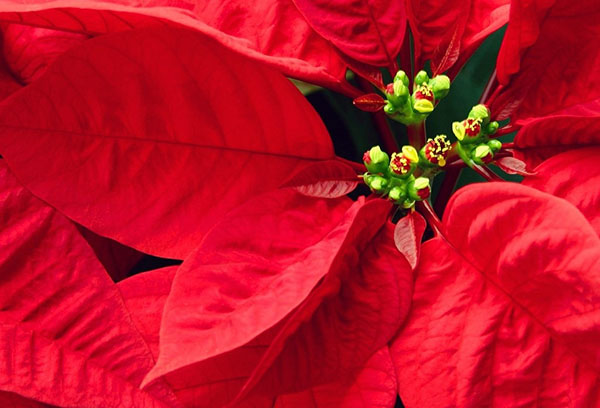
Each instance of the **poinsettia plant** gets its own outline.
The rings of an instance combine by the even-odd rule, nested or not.
[[[377,0],[369,1],[277,0],[210,2],[191,0],[122,1],[0,0],[2,43],[0,89],[0,407],[478,407],[487,406],[600,407],[600,197],[599,180],[600,10],[596,1],[536,0]],[[365,150],[339,153],[347,141],[327,131],[332,111],[317,113],[288,77],[328,88],[345,100],[343,116],[369,112],[375,142]],[[465,65],[485,39],[505,26],[495,68],[477,100],[463,101]],[[461,173],[479,174],[480,181],[454,191]],[[444,106],[470,106],[455,117]]]

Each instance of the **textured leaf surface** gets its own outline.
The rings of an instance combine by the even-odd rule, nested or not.
[[[278,73],[235,54],[209,39],[185,30],[165,27],[125,32],[90,40],[60,57],[44,76],[11,99],[0,112],[0,152],[18,176],[34,193],[89,229],[147,253],[170,258],[183,258],[194,248],[219,215],[256,194],[278,186],[295,171],[314,160],[333,158],[331,141],[317,114],[290,82]]]
[[[497,61],[498,79],[507,87],[491,103],[492,113],[502,120],[510,115],[512,120],[548,115],[577,104],[590,102],[600,97],[600,49],[597,45],[597,40],[600,35],[600,9],[596,0],[585,0],[573,3],[567,0],[540,0],[532,1],[520,0],[511,2],[510,20]]]
[[[224,382],[229,386],[214,403],[226,404],[240,391],[244,401],[298,391],[354,375],[374,352],[386,344],[401,322],[408,309],[412,279],[409,267],[403,259],[397,260],[392,228],[379,231],[389,211],[389,203],[379,200],[356,203],[344,213],[349,204],[336,204],[337,209],[318,208],[332,201],[304,197],[292,191],[257,199],[256,209],[241,207],[238,213],[214,229],[197,252],[184,262],[177,275],[166,308],[161,334],[161,353],[157,365],[146,382],[163,374],[178,389],[193,389],[196,397],[210,398],[217,378],[221,388]],[[232,365],[230,361],[241,361],[240,365]]]
[[[154,359],[158,358],[159,336],[159,332],[163,309],[173,281],[178,266],[171,266],[137,274],[119,282],[117,286],[126,306],[131,313],[131,316],[137,330],[142,336],[152,352]]]
[[[258,197],[231,213],[208,234],[201,246],[184,261],[177,273],[165,310],[161,331],[161,354],[151,378],[239,347],[278,322],[302,301],[326,272],[358,210],[363,206],[359,203],[352,207],[349,199],[327,200],[307,197],[287,188]],[[188,353],[178,352],[184,344]]]
[[[170,25],[187,27],[207,35],[235,51],[274,66],[289,76],[341,90],[349,89],[345,78],[346,64],[340,57],[335,48],[311,29],[292,3],[287,1],[253,2],[204,2],[168,0],[157,0],[140,2],[111,0],[106,1],[88,0],[84,3],[67,0],[7,0],[0,5],[1,20],[53,29],[95,35],[144,27]]]
[[[498,29],[508,21],[508,0],[453,0],[437,1],[407,0],[406,5],[408,18],[415,41],[415,57],[422,63],[431,58],[434,72],[440,73],[451,67],[457,60],[461,54],[469,54],[490,34]]]
[[[29,83],[40,77],[55,59],[67,50],[85,41],[89,37],[81,34],[32,27],[19,24],[7,24],[2,28],[3,38],[3,52],[8,65],[14,75],[24,83]]]
[[[518,120],[516,123],[522,127],[515,137],[515,156],[525,161],[530,168],[534,168],[546,159],[567,150],[600,145],[600,98],[596,100],[572,106],[557,112],[540,117],[536,117]]]
[[[286,187],[292,187],[297,191],[304,195],[313,197],[334,198],[342,197],[355,189],[358,184],[358,178],[355,170],[348,165],[341,162],[332,160],[312,164],[305,167],[291,177],[285,184]]]
[[[459,191],[450,202],[444,220],[448,242],[439,237],[424,244],[416,282],[412,308],[408,321],[391,347],[399,378],[400,396],[408,407],[554,406],[567,407],[596,406],[600,403],[599,386],[600,355],[597,345],[600,340],[600,281],[596,278],[600,265],[600,239],[580,212],[566,201],[524,186],[490,183],[466,187]]]
[[[137,387],[154,362],[148,346],[132,325],[129,314],[116,288],[72,223],[29,193],[18,184],[4,163],[0,161],[0,241],[3,245],[0,261],[2,276],[0,287],[0,350],[3,357],[0,361],[0,388],[27,398],[59,406],[81,406],[98,407],[137,406],[152,407],[177,406],[174,396],[162,382],[143,392]]]
[[[411,268],[403,257],[398,257],[393,240],[393,227],[386,221],[376,235],[370,239],[387,216],[381,217],[389,211],[389,203],[379,200],[374,200],[367,203],[352,227],[329,271],[322,281],[285,323],[263,356],[259,365],[243,388],[242,395],[278,394],[295,391],[345,378],[359,371],[371,355],[387,343],[403,322],[409,310],[413,280]],[[359,238],[348,239],[358,234]]]
[[[343,53],[356,60],[370,65],[396,67],[395,59],[402,45],[406,26],[406,19],[403,1],[381,0],[294,0],[295,4],[315,30],[340,49]]]
[[[425,220],[418,212],[411,212],[399,220],[394,229],[394,240],[396,247],[405,258],[413,269],[417,266],[422,238],[427,225]]]
[[[523,184],[565,199],[577,207],[588,220],[596,232],[600,235],[600,191],[598,187],[600,183],[600,148],[588,148],[586,149],[573,150],[556,156],[542,163],[536,170],[536,175],[524,179]]]
[[[395,370],[387,346],[374,354],[368,361],[352,382],[347,384],[340,382],[317,387],[298,393],[278,397],[274,408],[336,408],[340,407],[351,408],[389,408],[394,406],[397,396],[397,388]]]

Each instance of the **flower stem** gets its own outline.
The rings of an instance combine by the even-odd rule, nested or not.
[[[439,214],[443,214],[448,201],[453,192],[463,167],[466,166],[462,160],[458,160],[452,164],[453,167],[447,167],[447,170],[445,172],[444,179],[441,186],[434,203],[434,208],[435,212]],[[454,163],[458,164],[454,167]]]
[[[425,144],[426,136],[425,121],[414,125],[410,125],[407,127],[408,139],[409,144],[418,150],[422,148]]]
[[[416,203],[416,209],[424,216],[434,233],[436,237],[443,235],[442,232],[443,228],[442,223],[438,217],[428,201],[421,201]]]
[[[504,181],[502,178],[488,168],[487,166],[483,165],[474,164],[472,168],[480,175],[488,181]]]
[[[495,68],[494,70],[490,76],[478,103],[481,104],[485,104],[485,103],[489,98],[493,91],[495,90],[499,83],[498,83],[496,74],[497,72]]]
[[[385,151],[391,152],[396,152],[398,147],[395,138],[387,121],[386,115],[383,111],[379,111],[373,113],[372,119],[373,123],[377,130],[381,139]],[[373,92],[372,85],[368,81],[363,78],[359,77],[357,79],[358,83],[362,90],[368,93]]]

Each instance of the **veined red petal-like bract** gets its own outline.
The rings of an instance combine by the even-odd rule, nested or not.
[[[13,171],[34,193],[89,229],[150,254],[182,259],[194,248],[219,216],[254,195],[279,186],[294,172],[309,164],[334,157],[330,139],[319,117],[293,85],[277,72],[233,53],[212,40],[183,29],[161,27],[119,33],[90,40],[62,55],[42,77],[18,93],[0,111],[0,150]]]

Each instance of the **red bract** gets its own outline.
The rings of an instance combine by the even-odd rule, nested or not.
[[[574,207],[565,201],[527,187],[494,183],[467,187],[452,198],[444,218],[447,241],[438,237],[424,245],[409,321],[392,345],[392,354],[398,366],[400,395],[409,406],[459,406],[463,407],[551,405],[573,407],[598,405],[598,381],[600,329],[598,311],[600,288],[596,273],[600,267],[600,240],[583,215]]]
[[[578,208],[600,236],[600,191],[597,186],[600,178],[600,164],[598,160],[600,156],[600,147],[592,148],[573,150],[553,157],[537,167],[535,176],[525,178],[524,184],[565,199]]]
[[[92,35],[96,35],[151,26],[169,25],[179,27],[183,26],[208,36],[239,53],[273,66],[290,76],[323,85],[349,93],[356,92],[345,80],[347,64],[335,47],[313,30],[291,1],[221,3],[203,2],[198,4],[181,2],[159,1],[148,2],[142,6],[135,2],[123,2],[88,0],[85,4],[66,1],[46,1],[30,0],[25,3],[8,1],[0,6],[0,15],[4,21]]]
[[[415,58],[419,69],[425,61],[431,59],[434,73],[442,73],[451,67],[460,60],[459,66],[464,63],[486,36],[498,29],[508,21],[509,0],[456,0],[438,1],[406,0],[408,20],[414,37],[415,49]]]
[[[505,87],[491,102],[492,112],[500,119],[510,117],[513,124],[522,128],[515,138],[516,154],[533,168],[546,158],[565,150],[598,143],[598,99],[600,95],[600,49],[596,43],[600,33],[600,12],[596,1],[588,0],[575,3],[565,0],[528,2],[512,1],[510,20],[498,59],[498,78]]]
[[[59,406],[88,406],[92,407],[143,406],[155,407],[179,406],[172,392],[162,381],[143,391],[139,387],[142,378],[154,363],[150,350],[133,325],[130,315],[117,289],[71,222],[21,187],[2,161],[0,171],[0,240],[3,245],[0,261],[2,276],[0,291],[0,382],[4,391],[15,393],[29,399]]]
[[[403,1],[387,0],[374,0],[369,1],[357,0],[293,0],[295,4],[315,30],[332,43],[348,56],[360,62],[377,66],[388,66],[393,73],[397,70],[396,58],[403,42],[406,24],[406,19]]]
[[[358,202],[350,206],[346,199],[327,200],[304,197],[291,190],[283,190],[260,198],[242,207],[211,232],[197,251],[185,261],[178,271],[166,304],[161,330],[161,342],[158,362],[145,381],[149,383],[162,376],[177,389],[194,389],[194,397],[207,401],[203,407],[228,403],[237,395],[237,400],[271,397],[336,381],[347,385],[371,355],[386,344],[401,322],[408,309],[411,287],[411,273],[408,265],[398,262],[392,236],[393,227],[384,225],[389,204],[382,201]],[[233,361],[246,362],[228,367],[226,378],[222,367]],[[218,387],[213,386],[216,374],[221,379]]]
[[[3,52],[12,73],[24,83],[29,83],[41,76],[47,68],[56,58],[69,49],[85,41],[88,37],[84,35],[60,31],[37,28],[16,24],[7,24],[2,28],[3,38]]]
[[[209,39],[185,30],[164,27],[129,32],[94,39],[64,54],[44,75],[6,103],[0,113],[0,149],[13,170],[33,192],[87,228],[148,253],[174,258],[183,258],[194,248],[219,215],[256,194],[276,187],[287,179],[291,173],[316,160],[333,158],[331,141],[319,117],[292,84],[278,73],[235,54]]]

